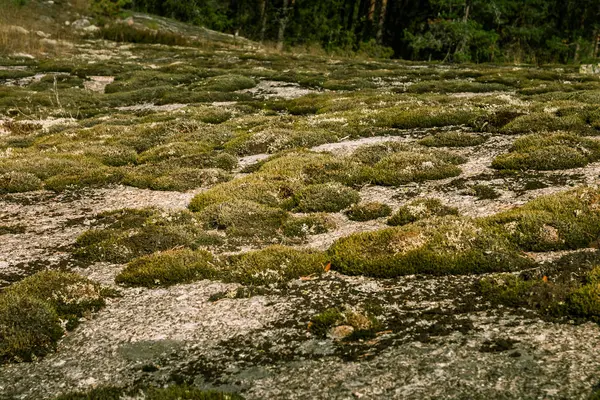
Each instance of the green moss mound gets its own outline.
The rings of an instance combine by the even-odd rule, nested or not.
[[[268,285],[281,284],[291,280],[310,275],[318,275],[324,272],[327,261],[326,255],[322,252],[306,250],[299,250],[288,247],[275,245],[261,250],[233,256],[228,258],[224,272],[224,279],[230,281],[251,285]]]
[[[303,212],[339,212],[360,201],[360,196],[358,192],[354,190],[337,183],[322,184],[310,185],[294,194],[293,199],[293,210]]]
[[[0,194],[29,192],[42,189],[43,185],[42,181],[36,175],[26,172],[20,172],[12,171],[4,174],[0,174]]]
[[[464,160],[460,158],[445,157],[441,152],[437,154],[433,153],[428,154],[412,151],[401,151],[390,155],[383,158],[373,166],[372,177],[372,183],[384,186],[398,186],[413,182],[423,182],[429,180],[436,180],[443,179],[460,175],[461,170],[456,164],[462,163]]]
[[[489,217],[487,221],[500,227],[506,232],[506,236],[521,248],[528,251],[547,251],[570,250],[595,246],[600,236],[600,191],[589,188],[582,188],[575,190],[561,193],[536,199],[521,207]]]
[[[353,206],[345,212],[349,220],[356,221],[367,221],[385,217],[391,215],[392,211],[388,205],[380,203],[375,202],[366,203],[358,204]]]
[[[63,336],[63,330],[60,321],[54,309],[47,303],[38,299],[11,293],[0,294],[0,363],[11,361],[30,361],[35,358],[44,356],[54,350],[56,342]]]
[[[285,223],[283,227],[283,232],[286,237],[305,237],[309,235],[314,235],[326,233],[335,228],[335,225],[326,213],[315,213],[299,216],[290,216]]]
[[[138,257],[151,254],[157,251],[162,251],[180,247],[195,249],[202,246],[211,246],[220,244],[223,240],[218,236],[207,233],[203,228],[202,223],[195,215],[189,212],[163,213],[154,209],[124,210],[100,214],[94,227],[78,238],[75,245],[74,256],[82,261],[93,262],[101,261],[119,263],[126,263]]]
[[[105,305],[105,297],[100,286],[93,282],[76,274],[56,271],[43,271],[26,278],[9,287],[5,292],[38,299],[50,305],[61,319],[66,320],[68,328],[73,328],[84,314],[91,311],[97,311]]]
[[[211,91],[224,92],[232,92],[240,90],[252,88],[256,86],[256,81],[252,78],[240,75],[223,75],[209,78],[204,82],[202,86],[203,90]]]
[[[589,129],[584,121],[575,116],[570,116],[560,117],[550,113],[539,112],[521,116],[516,118],[504,126],[500,131],[501,133],[512,134],[565,131],[571,131],[584,133],[588,133]]]
[[[43,356],[52,351],[64,332],[62,320],[67,330],[73,330],[83,316],[98,310],[104,306],[106,294],[102,288],[97,284],[76,274],[56,271],[44,271],[31,276],[5,289],[0,295],[0,362],[15,361],[30,361],[35,358]]]
[[[233,200],[243,200],[252,201],[264,205],[274,207],[280,206],[283,201],[291,196],[298,185],[290,182],[286,179],[259,175],[255,176],[251,176],[224,183],[216,186],[195,196],[189,206],[190,211],[198,212],[203,210],[209,206]]]
[[[376,277],[393,277],[412,274],[431,274],[435,275],[454,274],[474,274],[492,272],[519,270],[530,266],[534,263],[523,256],[516,246],[503,236],[499,231],[477,221],[465,218],[451,217],[444,217],[425,220],[400,227],[395,227],[373,232],[355,234],[338,240],[331,247],[328,252],[332,260],[332,268],[349,275],[364,275]]]
[[[577,271],[570,268],[565,271],[558,270],[550,272],[549,276],[538,274],[534,276],[529,276],[523,273],[517,276],[505,274],[488,276],[478,282],[477,288],[484,298],[494,304],[499,304],[514,308],[525,308],[537,311],[543,316],[600,322],[600,266],[589,266],[584,264],[578,266]]]
[[[151,255],[138,258],[129,263],[115,278],[116,283],[130,286],[159,287],[169,286],[175,284],[190,282],[197,280],[214,277],[216,273],[217,262],[209,252],[198,250],[183,249],[181,250],[173,250],[156,253]]]
[[[524,170],[557,170],[583,167],[592,162],[600,160],[600,141],[569,134],[562,133],[550,135],[532,135],[517,139],[510,153],[504,154],[495,158],[492,164],[492,168],[501,169]]]
[[[434,217],[440,217],[452,215],[457,216],[458,214],[458,210],[452,207],[446,206],[438,199],[420,199],[411,202],[397,210],[392,217],[388,219],[387,224],[391,226],[402,226],[423,219]]]
[[[428,136],[422,139],[417,142],[421,145],[429,147],[468,147],[482,145],[487,140],[483,136],[459,132],[443,132],[437,134]]]
[[[224,230],[228,236],[237,237],[241,237],[260,238],[267,239],[276,237],[281,230],[288,217],[288,213],[282,209],[265,206],[261,204],[250,201],[238,200],[240,201],[230,201],[209,206],[199,214],[199,218],[204,222],[207,229],[211,229]]]

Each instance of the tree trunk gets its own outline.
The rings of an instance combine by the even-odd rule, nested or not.
[[[368,14],[367,16],[369,21],[373,22],[374,18],[375,11],[376,5],[376,0],[369,0],[369,9]]]
[[[467,44],[467,36],[465,35],[461,41],[462,42],[458,43],[454,53],[456,55],[461,53],[464,51]],[[470,6],[471,5],[466,2],[465,3],[465,13],[463,17],[463,23],[466,24],[468,23],[470,10]]]
[[[284,46],[285,32],[288,20],[289,8],[290,0],[283,0],[283,5],[279,22],[279,27],[277,47],[277,51],[282,51]]]
[[[266,30],[267,17],[266,14],[266,5],[267,1],[265,0],[260,0],[259,6],[260,8],[261,29],[260,32],[260,42],[263,43],[264,41]]]
[[[383,40],[383,33],[385,22],[388,3],[388,0],[381,0],[381,4],[378,27],[376,38],[377,39],[377,43],[382,44]]]
[[[600,44],[600,35],[596,30],[595,35],[596,38],[595,43],[594,54],[594,58],[597,58],[599,54]]]

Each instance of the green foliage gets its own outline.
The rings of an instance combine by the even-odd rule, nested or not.
[[[433,147],[464,147],[477,146],[483,144],[486,140],[486,138],[482,136],[459,132],[443,132],[437,134],[428,136],[420,140],[418,143],[424,146]]]
[[[393,277],[412,274],[431,274],[435,275],[454,274],[472,274],[519,270],[532,265],[532,261],[521,255],[515,245],[502,235],[501,231],[479,221],[455,217],[443,217],[424,220],[400,227],[395,227],[373,232],[354,234],[336,241],[329,250],[332,261],[332,268],[346,274],[380,277]]]
[[[33,275],[5,289],[0,295],[0,362],[21,361],[28,361],[45,355],[52,351],[64,332],[61,320],[65,322],[65,326],[69,330],[74,329],[80,318],[103,307],[105,303],[105,294],[100,286],[76,274],[53,271],[45,271]]]
[[[131,4],[133,2],[130,0],[92,0],[91,8],[93,12],[103,16],[114,17],[120,14],[123,8]]]
[[[458,210],[455,208],[443,205],[439,199],[419,199],[414,201],[413,201],[397,210],[392,217],[388,219],[387,224],[391,226],[402,226],[423,219],[434,217],[440,217],[452,215],[458,216]]]
[[[520,207],[487,218],[488,221],[503,228],[510,239],[523,249],[529,251],[551,251],[584,248],[593,246],[600,236],[600,214],[598,206],[600,200],[600,196],[596,190],[587,188],[580,189],[538,198]]]
[[[79,236],[75,245],[74,256],[82,261],[93,262],[102,261],[118,263],[126,263],[138,257],[151,254],[157,251],[162,251],[180,247],[195,249],[201,246],[219,245],[223,240],[217,236],[206,233],[202,228],[202,224],[195,215],[188,212],[181,212],[168,214],[151,209],[144,210],[124,210],[106,213],[100,215],[96,224],[93,228]]]
[[[360,201],[360,194],[354,190],[335,183],[310,185],[295,193],[292,199],[293,203],[293,210],[303,212],[337,212],[343,210]]]
[[[43,185],[42,181],[38,177],[31,173],[14,171],[0,174],[0,194],[13,193],[19,193],[33,191],[41,189]]]
[[[495,158],[492,164],[492,168],[501,169],[526,170],[556,170],[583,167],[592,162],[600,160],[600,141],[565,133],[547,135],[529,135],[516,140],[510,153],[504,154]]]
[[[181,249],[155,253],[151,255],[138,258],[129,263],[115,278],[116,283],[123,284],[130,286],[161,287],[213,277],[217,274],[216,270],[217,262],[210,253],[200,250],[193,251],[188,249]]]
[[[391,215],[392,211],[388,205],[380,203],[374,202],[364,203],[354,205],[350,209],[346,211],[346,214],[350,220],[355,221],[367,221],[385,217]]]
[[[251,285],[271,285],[280,284],[307,276],[318,275],[324,272],[327,260],[326,255],[322,252],[307,250],[299,250],[282,246],[271,246],[257,251],[231,256],[226,261],[226,265],[223,272],[225,280]]]

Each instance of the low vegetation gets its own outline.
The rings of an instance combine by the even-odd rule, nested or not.
[[[493,161],[492,166],[497,169],[528,170],[561,170],[565,169],[583,167],[592,162],[600,160],[600,140],[582,137],[573,134],[559,133],[548,135],[531,135],[516,139],[511,152],[499,156]]]
[[[241,400],[244,398],[234,393],[201,390],[190,386],[180,385],[173,385],[162,388],[149,387],[137,388],[102,387],[93,389],[86,392],[74,392],[58,396],[53,400],[120,400],[126,397],[137,396],[141,395],[144,399],[151,400]]]
[[[162,287],[182,283],[190,282],[207,278],[214,278],[217,274],[217,262],[211,254],[205,251],[184,249],[182,250],[173,250],[155,253],[151,255],[138,258],[129,263],[115,278],[116,283],[133,286],[156,287]]]
[[[356,204],[346,211],[346,214],[349,220],[360,222],[372,220],[389,216],[391,215],[392,211],[391,207],[385,204],[375,202],[366,203]]]
[[[458,216],[458,210],[452,207],[446,206],[438,199],[420,199],[413,201],[397,210],[388,220],[387,224],[391,226],[402,226],[423,219],[434,217],[440,217],[453,215]]]
[[[582,188],[575,190],[538,198],[520,207],[486,218],[489,222],[503,229],[509,239],[525,251],[551,251],[594,247],[600,236],[600,211],[598,207],[600,200],[600,195],[597,190],[590,188]]]
[[[567,318],[582,321],[589,320],[600,323],[600,299],[598,291],[600,272],[598,252],[588,252],[565,256],[543,268],[537,273],[522,273],[518,275],[495,275],[482,279],[478,285],[478,289],[485,299],[496,305],[500,304],[508,307],[529,309],[538,312],[544,317],[557,318]]]
[[[354,234],[336,241],[329,250],[329,254],[332,259],[332,268],[346,274],[380,277],[395,277],[400,275],[421,274],[443,275],[448,274],[473,274],[493,272],[521,270],[533,264],[519,250],[502,232],[479,221],[461,217],[448,216],[427,219],[406,225],[372,232]]]
[[[65,331],[74,329],[82,318],[104,306],[107,293],[98,285],[76,274],[50,271],[35,274],[11,286],[0,294],[0,343],[0,362],[21,361],[29,361],[45,355],[54,350],[57,342],[63,335]]]

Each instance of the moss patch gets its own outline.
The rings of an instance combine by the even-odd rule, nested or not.
[[[44,271],[31,276],[11,286],[0,294],[0,343],[0,361],[30,361],[36,357],[44,356],[53,350],[57,341],[61,338],[64,332],[61,320],[65,322],[67,330],[73,329],[84,315],[97,310],[105,305],[105,294],[100,286],[75,274],[52,271]]]
[[[583,167],[589,163],[600,160],[600,141],[569,134],[562,133],[550,135],[532,135],[517,139],[510,153],[504,154],[495,158],[492,164],[492,168],[501,169],[524,170],[530,169],[535,170],[556,170]]]
[[[482,144],[487,140],[483,136],[459,132],[443,132],[428,136],[418,141],[418,143],[424,146],[431,147],[464,147],[477,146]]]
[[[391,226],[402,226],[423,219],[434,217],[440,217],[452,215],[457,216],[459,211],[455,208],[446,206],[438,199],[420,199],[411,202],[397,210],[392,217],[388,219],[387,224]]]
[[[156,253],[151,255],[138,258],[128,264],[115,278],[116,283],[132,286],[157,287],[169,286],[175,284],[190,282],[201,279],[214,277],[217,262],[211,254],[205,251],[197,250],[181,249],[183,250],[174,250]]]
[[[598,261],[597,255],[591,256],[591,260],[580,260],[584,263],[577,263],[576,268],[570,267],[561,259],[548,269],[534,275],[523,273],[517,276],[505,274],[490,276],[479,281],[477,288],[485,299],[495,304],[501,304],[509,307],[535,310],[544,316],[558,318],[566,317],[570,319],[600,322],[600,268],[589,261]],[[567,268],[554,268],[562,266]]]
[[[314,335],[318,337],[323,338],[330,336],[336,339],[343,339],[347,341],[368,339],[376,336],[377,329],[381,328],[380,322],[373,316],[361,310],[357,310],[347,307],[341,308],[330,308],[312,317],[309,323],[309,331]],[[333,330],[337,327],[342,327],[341,335],[337,336]]]
[[[299,250],[282,246],[271,246],[261,250],[232,256],[227,259],[223,274],[225,280],[252,285],[268,285],[281,284],[291,280],[307,276],[319,275],[324,272],[327,262],[326,254],[317,251]]]
[[[324,184],[310,185],[294,194],[292,199],[293,203],[293,210],[303,212],[337,212],[343,210],[360,201],[360,196],[358,192],[352,189],[348,188],[336,183],[328,183]]]
[[[26,172],[18,172],[14,171],[6,173],[0,175],[0,194],[13,193],[19,193],[40,190],[43,186],[42,182],[36,175]]]
[[[506,232],[507,237],[523,249],[529,251],[551,251],[594,247],[600,236],[600,193],[596,190],[588,188],[583,188],[576,190],[543,197],[534,200],[521,207],[489,217],[487,221],[500,227]]]
[[[534,264],[522,255],[516,247],[497,230],[475,220],[455,217],[443,217],[425,220],[400,227],[384,229],[379,231],[355,234],[336,241],[329,250],[329,254],[332,258],[332,268],[349,275],[365,275],[377,277],[392,277],[417,273],[441,275],[446,274],[467,274],[519,270]]]
[[[288,213],[282,209],[265,206],[261,204],[250,201],[238,200],[240,201],[230,201],[212,205],[206,208],[199,214],[199,218],[203,221],[207,229],[214,229],[223,230],[231,237],[244,237],[261,239],[269,241],[279,235],[288,217]]]
[[[129,210],[106,213],[100,215],[95,227],[81,235],[77,240],[74,253],[75,257],[88,262],[105,261],[119,263],[128,262],[138,257],[160,251],[168,250],[180,246],[195,249],[202,246],[214,246],[223,242],[220,237],[206,233],[202,227],[202,222],[198,220],[196,216],[189,212],[165,213],[152,209],[143,210]]]
[[[374,202],[366,203],[357,204],[353,206],[348,210],[346,212],[347,217],[353,221],[367,221],[385,217],[391,215],[392,211],[388,205],[380,203]]]

